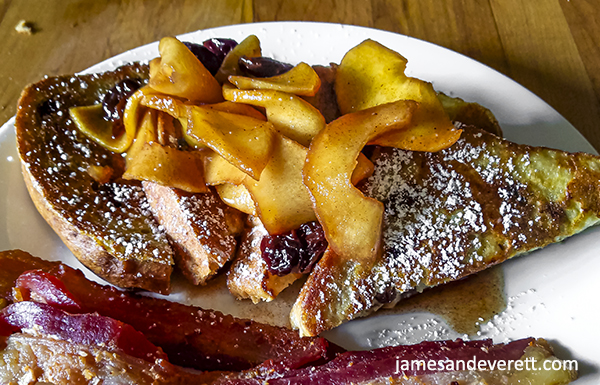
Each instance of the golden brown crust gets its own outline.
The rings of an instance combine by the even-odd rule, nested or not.
[[[165,235],[148,212],[146,199],[139,183],[119,181],[124,161],[120,154],[114,154],[93,142],[77,131],[69,116],[68,108],[77,105],[91,105],[99,102],[104,94],[122,79],[129,78],[144,80],[146,75],[145,67],[138,65],[129,65],[104,74],[48,78],[27,87],[22,93],[16,118],[17,143],[24,177],[29,192],[40,213],[81,262],[101,277],[116,285],[127,288],[138,288],[167,294],[169,290],[172,265],[172,251]],[[87,170],[94,167],[105,167],[111,170],[112,179],[103,184],[96,182]]]
[[[176,263],[188,280],[196,285],[202,285],[213,276],[233,257],[237,245],[236,236],[241,232],[243,224],[241,212],[224,204],[213,189],[206,193],[191,194],[152,182],[143,182],[143,187],[154,215],[157,220],[165,229],[171,240],[176,251],[175,258]]]
[[[276,298],[278,294],[298,279],[302,277],[302,274],[289,274],[281,277],[273,274],[268,271],[266,264],[261,255],[261,242],[264,236],[269,235],[258,218],[250,216],[244,231],[236,257],[228,273],[227,285],[230,292],[238,299],[250,299],[255,303],[262,301],[269,302]]]
[[[103,278],[110,277],[109,281],[113,284],[125,288],[139,288],[164,294],[168,294],[170,287],[169,283],[171,271],[171,267],[163,264],[145,263],[140,266],[136,266],[130,261],[124,261],[115,257],[106,251],[96,242],[54,210],[46,198],[34,187],[35,181],[24,163],[22,169],[25,182],[31,198],[38,211],[66,245],[82,263],[97,275]],[[141,281],[139,274],[144,275]]]
[[[562,240],[600,222],[600,157],[581,153],[573,154],[555,150],[514,144],[483,131],[466,127],[461,139],[449,149],[436,153],[423,153],[389,149],[382,150],[374,159],[376,171],[365,186],[365,193],[383,202],[385,207],[383,236],[384,254],[371,269],[342,259],[329,252],[320,261],[301,291],[291,313],[291,324],[305,335],[316,335],[345,321],[368,314],[385,304],[393,303],[406,293],[456,280],[514,257]]]

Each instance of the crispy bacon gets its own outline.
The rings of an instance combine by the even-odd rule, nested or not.
[[[86,279],[81,272],[61,264],[47,273],[40,271],[29,271],[17,280],[16,289],[34,300],[50,304],[66,311],[74,311],[73,303],[82,305],[78,313],[96,312],[131,325],[146,336],[150,341],[163,349],[172,363],[201,370],[246,370],[268,360],[278,363],[278,367],[297,368],[313,362],[329,360],[333,354],[324,338],[300,338],[296,332],[247,320],[241,320],[218,312],[137,295],[94,283]]]
[[[256,384],[285,385],[327,384],[334,385],[357,384],[459,384],[517,383],[546,384],[544,377],[534,371],[513,371],[496,368],[479,369],[476,364],[482,361],[491,362],[524,360],[528,357],[535,357],[539,360],[554,359],[550,347],[542,340],[528,338],[505,344],[494,345],[492,340],[472,341],[446,341],[424,342],[419,344],[384,348],[367,351],[342,353],[333,360],[320,366],[291,370],[277,370],[264,365],[256,369],[253,374],[247,373],[243,376],[231,375],[216,382],[220,385],[252,385]],[[552,379],[558,384],[566,384],[576,378],[575,371],[563,370],[552,373]],[[401,362],[410,362],[409,368],[402,368]],[[438,366],[438,362],[445,362],[443,369]],[[429,362],[433,362],[435,366],[429,367]]]
[[[48,271],[61,264],[58,262],[53,262],[40,259],[32,256],[28,253],[20,250],[12,250],[0,252],[0,306],[3,302],[6,304],[12,302],[12,290],[15,285],[16,279],[24,272],[28,270],[39,269],[44,271]]]
[[[57,278],[50,274],[40,270],[36,270],[26,272],[19,276],[15,283],[15,288],[22,301],[32,301],[49,304],[57,307],[69,313],[83,313],[83,307],[66,288],[64,284]],[[43,293],[43,295],[38,295],[38,293]]]
[[[143,334],[137,331],[131,326],[108,317],[104,317],[96,314],[89,314],[71,315],[50,305],[27,301],[12,304],[0,311],[0,331],[11,331],[6,336],[18,332],[27,331],[35,335],[48,337],[49,336],[75,344],[101,346],[110,350],[118,350],[133,357],[153,362],[157,359],[167,359],[166,354],[160,349],[147,340]]]

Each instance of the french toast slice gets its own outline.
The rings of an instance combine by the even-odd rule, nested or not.
[[[448,149],[435,153],[414,152],[395,149],[384,149],[374,155],[375,171],[363,188],[364,193],[384,203],[383,236],[384,252],[371,269],[354,262],[343,260],[328,249],[303,286],[291,313],[291,324],[303,335],[316,335],[349,320],[366,315],[385,305],[392,306],[404,295],[458,279],[514,257],[562,240],[600,222],[600,157],[582,153],[568,153],[552,149],[515,144],[484,131],[466,126],[460,140]]]
[[[296,273],[292,273],[282,276],[275,275],[268,270],[267,265],[262,256],[261,245],[262,239],[269,234],[258,217],[253,216],[249,216],[247,221],[236,257],[228,273],[227,284],[229,291],[238,299],[250,299],[255,303],[262,301],[269,302],[276,298],[283,290],[302,277],[304,274]]]
[[[175,262],[186,278],[195,285],[203,285],[221,269],[235,254],[237,243],[236,237],[240,234],[243,228],[243,213],[225,204],[212,188],[210,192],[192,194],[173,188],[160,185],[154,182],[144,181],[142,185],[155,217],[164,228],[172,242],[175,252]]]
[[[27,87],[20,98],[16,120],[17,145],[27,188],[39,212],[79,260],[96,274],[111,283],[124,288],[138,288],[168,294],[173,262],[173,254],[165,233],[152,216],[140,182],[120,180],[125,165],[123,157],[104,148],[81,133],[70,118],[69,108],[75,106],[89,106],[101,102],[104,95],[123,79],[135,79],[146,83],[149,69],[145,65],[131,64],[103,74],[50,77]],[[95,180],[93,170],[103,170],[112,176],[105,184]]]

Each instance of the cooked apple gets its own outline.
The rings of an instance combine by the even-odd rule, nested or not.
[[[445,112],[431,84],[415,78],[407,77],[404,73],[407,61],[404,57],[397,53],[372,40],[366,40],[347,52],[337,70],[337,76],[335,85],[337,98],[340,111],[344,114],[399,100],[413,100],[419,102],[422,106],[413,118],[414,124],[419,126],[410,131],[399,131],[387,134],[373,143],[385,146],[398,145],[403,148],[407,146],[419,151],[437,151],[447,147],[456,141],[460,135],[460,131],[455,128]]]
[[[220,155],[211,150],[205,158],[204,166],[206,183],[208,185],[214,186],[226,183],[237,185],[241,184],[247,176],[247,174],[243,172],[233,165]]]
[[[228,80],[240,89],[249,90],[253,89],[260,90],[273,90],[285,92],[297,95],[310,96],[314,96],[318,90],[321,84],[320,78],[311,66],[302,62],[283,74],[265,78],[254,78],[242,76],[229,76]]]
[[[366,197],[352,184],[351,179],[360,152],[365,145],[375,138],[387,132],[398,130],[406,130],[410,128],[411,118],[418,103],[411,101],[397,101],[354,113],[347,114],[330,123],[312,141],[303,170],[304,183],[310,191],[313,201],[314,210],[323,228],[330,247],[340,256],[368,264],[372,263],[380,251],[383,204],[375,199]]]
[[[351,177],[351,184],[356,185],[363,180],[369,177],[373,174],[374,170],[374,165],[364,154],[360,153],[357,159],[357,163]]]
[[[238,103],[243,103],[265,108],[268,121],[272,123],[277,131],[305,146],[308,146],[313,137],[325,127],[325,120],[321,113],[317,109],[301,98],[292,94],[278,91],[268,90],[244,90],[236,89],[230,86],[223,86],[223,94],[226,100]]]
[[[235,114],[244,115],[260,120],[266,121],[267,119],[262,113],[253,107],[247,104],[236,103],[229,101],[225,101],[220,103],[214,104],[205,105],[205,107],[217,110],[231,113]]]
[[[187,99],[195,102],[210,103],[214,103],[222,101],[222,96],[220,86],[218,82],[191,51],[181,42],[175,38],[171,37],[165,37],[159,42],[160,61],[159,65],[154,64],[153,73],[149,81],[149,86],[158,91],[165,94]]]
[[[256,180],[260,178],[262,172],[269,161],[275,144],[276,133],[271,123],[247,116],[221,111],[204,106],[183,105],[187,115],[187,130],[183,135],[190,144],[204,144],[219,154],[233,165]]]
[[[255,205],[250,194],[244,184],[236,185],[228,183],[224,183],[215,187],[220,197],[226,204],[239,210],[244,213],[251,215],[256,215]]]
[[[123,175],[123,179],[130,179],[152,181],[167,186],[190,192],[209,192],[204,180],[203,163],[203,153],[199,151],[182,151],[176,148],[164,146],[157,142],[157,114],[162,113],[149,109],[143,117],[135,143],[131,146],[127,155],[126,170]]]
[[[182,128],[178,120],[174,118],[170,115],[163,112],[159,112],[157,118],[157,135],[156,135],[158,143],[164,146],[169,146],[179,148],[179,140],[183,138]]]
[[[460,137],[462,131],[457,129],[450,120],[443,108],[431,84],[419,81],[411,82],[411,90],[412,94],[406,95],[406,99],[411,100],[415,100],[419,102],[419,107],[414,113],[412,118],[410,130],[401,130],[389,132],[371,141],[371,144],[377,144],[382,146],[395,147],[417,151],[423,151],[434,152],[439,151],[448,147],[455,143]]]
[[[175,118],[179,118],[185,115],[185,112],[181,110],[179,106],[183,105],[183,101],[180,99],[169,95],[159,94],[144,94],[140,101],[141,105],[167,113]]]
[[[254,35],[250,35],[236,46],[227,54],[216,75],[215,76],[218,82],[222,84],[227,82],[229,76],[234,75],[240,75],[239,60],[242,56],[251,57],[260,57],[262,54],[259,39]]]
[[[69,109],[69,113],[77,128],[88,137],[113,152],[122,153],[130,146],[135,134],[135,130],[133,133],[125,131],[124,134],[114,137],[113,126],[113,122],[104,119],[104,110],[102,104],[96,104],[91,106],[83,106],[73,107]]]
[[[261,175],[260,182],[247,177],[244,182],[256,205],[256,212],[264,226],[270,234],[278,234],[296,229],[304,223],[316,220],[310,195],[302,180],[302,171],[306,158],[307,148],[284,136],[277,134],[273,152],[270,160]]]
[[[107,149],[114,152],[121,153],[126,152],[133,142],[136,135],[138,123],[143,113],[139,110],[140,100],[149,92],[153,92],[147,87],[142,87],[133,94],[127,101],[123,116],[124,132],[116,137],[113,131],[113,123],[104,119],[104,112],[102,103],[90,106],[83,106],[73,107],[69,109],[69,114],[80,131],[93,140]]]

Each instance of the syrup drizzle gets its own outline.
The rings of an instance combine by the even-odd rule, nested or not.
[[[375,314],[399,314],[426,311],[441,316],[453,330],[462,334],[475,335],[480,329],[480,325],[484,324],[506,309],[507,305],[506,296],[504,292],[504,273],[501,265],[491,268],[469,276],[461,280],[442,285],[426,290],[422,293],[403,299],[394,308],[381,310]]]

